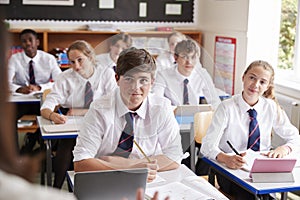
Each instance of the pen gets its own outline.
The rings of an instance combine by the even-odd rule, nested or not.
[[[57,110],[60,115],[63,115],[59,107],[58,110]]]
[[[234,154],[241,156],[241,155],[232,145],[228,140],[227,143],[231,149],[236,153]]]
[[[141,153],[142,153],[149,163],[151,162],[150,158],[149,158],[138,144],[134,139],[133,141],[136,146],[137,146]]]

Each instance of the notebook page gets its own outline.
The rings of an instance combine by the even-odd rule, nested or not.
[[[212,199],[212,198],[193,189],[187,186],[180,182],[174,182],[162,186],[147,188],[145,193],[148,198],[153,196],[156,191],[160,192],[159,193],[159,200],[164,200],[168,195],[170,198],[171,199],[179,199],[198,200],[205,200]]]
[[[207,199],[227,200],[228,200],[228,198],[222,194],[219,190],[211,185],[208,181],[201,177],[194,176],[190,176],[181,181],[184,185],[188,186],[193,189],[210,198]]]

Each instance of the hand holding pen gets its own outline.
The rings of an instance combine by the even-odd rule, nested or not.
[[[236,155],[232,156],[227,156],[227,157],[224,162],[226,165],[228,167],[232,169],[237,169],[242,168],[245,163],[246,165],[245,159],[244,161],[243,156],[246,154],[244,153],[239,153],[233,146],[230,142],[231,141],[227,141],[227,143],[229,146],[233,151]]]
[[[50,120],[55,124],[62,124],[66,123],[67,119],[67,117],[66,116],[62,114],[61,110],[58,107],[57,113],[53,112],[52,111],[49,115],[49,120]]]

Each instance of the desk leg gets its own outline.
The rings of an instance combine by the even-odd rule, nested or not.
[[[216,174],[215,170],[211,167],[209,167],[208,176],[208,181],[211,185],[215,186],[215,178]]]
[[[51,150],[51,142],[52,141],[48,140],[46,142],[46,164],[47,180],[47,184],[48,186],[52,186],[52,165]]]
[[[282,192],[281,195],[281,200],[287,200],[287,192]]]

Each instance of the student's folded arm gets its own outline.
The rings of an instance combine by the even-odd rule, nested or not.
[[[94,158],[91,158],[82,160],[78,161],[75,161],[74,164],[74,171],[76,172],[89,171],[106,170],[112,170],[117,168],[117,167],[110,163],[106,161],[100,159]]]
[[[77,108],[71,108],[71,110],[70,108],[67,114],[67,115],[72,116],[83,116],[87,113],[88,109],[84,108],[81,109]]]
[[[100,158],[90,158],[77,161],[74,162],[74,169],[76,172],[85,171],[107,170],[123,169],[136,168],[153,168],[152,165],[156,165],[156,163],[150,163],[145,159],[131,159],[115,156],[104,156]]]

